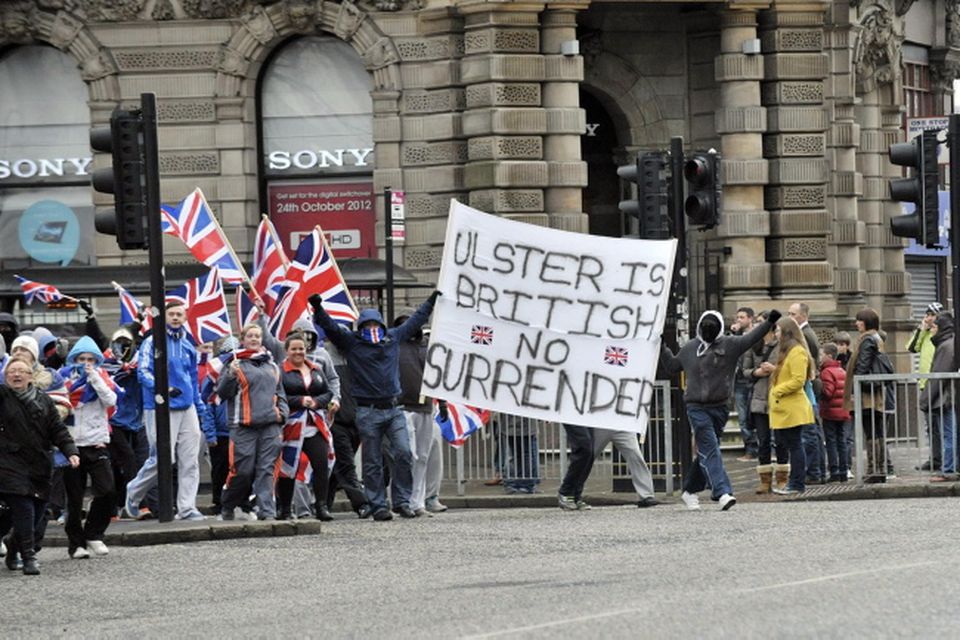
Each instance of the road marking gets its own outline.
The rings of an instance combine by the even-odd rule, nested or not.
[[[649,611],[650,606],[648,604],[642,607],[637,607],[581,616],[526,626],[500,630],[487,633],[465,636],[464,640],[479,640],[521,633],[553,627],[584,622],[623,615]],[[877,573],[924,567],[936,564],[942,564],[942,561],[925,561],[909,564],[893,565],[838,574],[834,574],[802,580],[780,583],[758,587],[733,590],[737,593],[749,593],[817,583]]]

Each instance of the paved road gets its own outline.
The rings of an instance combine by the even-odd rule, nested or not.
[[[957,552],[960,503],[956,498],[822,503],[744,504],[722,514],[712,505],[700,513],[683,512],[676,504],[643,511],[632,507],[610,507],[572,513],[551,509],[461,510],[425,520],[374,523],[341,516],[322,535],[114,549],[108,558],[72,562],[63,549],[44,549],[40,579],[0,572],[0,627],[3,637],[177,637],[399,637],[668,638],[917,637],[955,633],[960,619],[960,556]]]

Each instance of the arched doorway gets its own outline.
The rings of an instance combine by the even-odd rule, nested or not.
[[[292,40],[278,48],[263,66],[258,85],[259,170],[262,207],[273,220],[285,249],[292,255],[302,236],[320,224],[336,257],[374,257],[376,253],[375,224],[375,197],[373,190],[372,79],[361,58],[350,44],[333,36],[307,36]]]
[[[586,115],[587,131],[581,138],[581,157],[588,165],[588,185],[583,192],[583,202],[584,212],[588,214],[589,234],[613,237],[620,237],[624,235],[624,222],[617,205],[621,199],[621,183],[616,171],[622,148],[614,120],[600,100],[587,90],[580,88],[580,104]]]

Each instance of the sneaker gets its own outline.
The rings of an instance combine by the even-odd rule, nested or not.
[[[1,539],[0,542],[0,557],[5,557],[7,550],[7,548],[5,544]]]
[[[505,485],[504,490],[505,494],[510,495],[514,495],[520,493],[519,489],[513,486],[509,485]]]
[[[792,487],[787,486],[787,487],[776,489],[774,489],[774,493],[785,496],[798,495],[804,492],[803,491]]]
[[[736,503],[736,499],[733,495],[729,494],[723,494],[719,499],[719,504],[722,511],[726,511],[733,507]]]
[[[258,517],[256,513],[252,511],[241,511],[241,515],[240,518],[249,521],[257,521]]]
[[[387,509],[383,508],[376,511],[373,515],[373,520],[378,521],[391,521],[393,518],[393,514]]]
[[[578,510],[578,503],[576,499],[570,496],[558,495],[558,504],[561,509],[566,510]]]
[[[433,514],[428,511],[424,508],[419,508],[413,511],[417,517],[433,517]]]
[[[851,480],[855,479],[855,477],[852,471],[850,470],[848,470],[846,476],[847,474],[847,480]]]
[[[577,510],[591,510],[592,506],[582,500],[577,500],[576,502],[576,506]]]
[[[660,504],[660,503],[655,497],[651,496],[647,496],[640,499],[636,505],[640,508],[647,508],[656,506]]]
[[[207,518],[202,513],[197,510],[194,510],[189,512],[184,516],[179,519],[186,521],[202,521]]]
[[[131,500],[127,499],[124,504],[123,513],[127,518],[135,520],[139,520],[140,510],[138,504],[130,501]]]
[[[72,559],[86,559],[90,558],[90,554],[86,548],[82,547],[77,547],[73,552],[69,554]]]
[[[65,513],[63,513],[56,519],[55,523],[58,525],[63,526],[65,525],[65,520],[66,518]]]
[[[696,494],[692,494],[685,491],[681,494],[681,498],[685,505],[688,510],[700,510],[700,505],[699,498]]]
[[[447,511],[448,507],[440,502],[438,497],[435,496],[428,499],[425,504],[425,508],[428,512],[433,513],[441,513]]]
[[[231,521],[235,520],[235,515],[234,510],[231,509],[227,510],[223,510],[216,518],[217,521]]]
[[[104,556],[109,553],[109,549],[102,541],[98,540],[87,540],[87,547],[88,551],[97,556]]]
[[[156,517],[151,509],[147,507],[139,508],[138,514],[135,520],[141,521],[153,519]]]

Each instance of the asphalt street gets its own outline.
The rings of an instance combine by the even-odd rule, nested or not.
[[[948,499],[742,504],[725,513],[708,504],[702,512],[686,512],[675,504],[644,510],[625,506],[570,513],[554,509],[458,510],[427,519],[373,523],[342,514],[319,535],[112,549],[109,557],[69,561],[65,549],[45,549],[41,554],[43,576],[31,579],[0,569],[0,628],[3,637],[218,637],[581,638],[877,638],[954,634],[960,621],[960,555],[957,551],[960,500]]]

